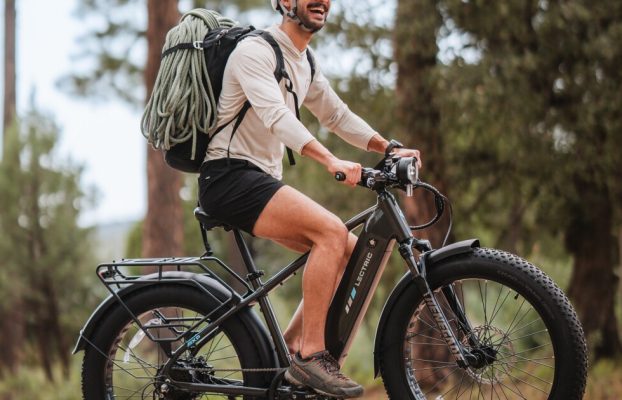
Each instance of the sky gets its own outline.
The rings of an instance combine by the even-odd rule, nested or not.
[[[77,0],[17,0],[17,112],[22,115],[29,109],[31,93],[35,90],[35,102],[38,108],[47,114],[52,115],[61,129],[61,138],[58,150],[59,157],[84,165],[82,186],[97,188],[97,206],[84,212],[80,221],[81,225],[104,224],[140,219],[146,211],[146,142],[140,132],[140,111],[120,102],[94,102],[89,100],[73,98],[56,87],[57,80],[72,70],[72,55],[78,54],[76,38],[87,31],[73,14],[76,7]],[[2,36],[0,47],[5,40]]]

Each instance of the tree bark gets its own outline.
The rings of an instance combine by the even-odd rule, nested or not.
[[[15,0],[5,0],[5,7],[4,14],[5,18],[4,31],[4,87],[3,110],[3,159],[6,155],[8,137],[7,131],[15,121],[16,103],[16,73],[15,69],[16,59],[16,32],[16,15]],[[16,374],[21,360],[21,351],[24,334],[23,301],[19,293],[13,299],[7,299],[0,310],[0,337],[4,338],[0,349],[0,376],[7,369],[9,373]],[[6,400],[11,399],[12,395],[8,394]]]
[[[593,179],[584,179],[576,177],[575,186],[582,197],[570,214],[572,219],[566,232],[566,248],[574,257],[574,266],[568,293],[581,320],[585,333],[589,337],[598,337],[595,352],[596,358],[613,358],[618,355],[622,354],[622,350],[615,311],[615,301],[619,279],[614,273],[616,244],[613,232],[612,219],[613,211],[608,188],[604,184],[600,185]]]
[[[15,119],[16,105],[16,36],[16,15],[15,0],[5,0],[5,5],[4,46],[5,51],[4,58],[4,81],[3,140],[3,153],[7,147],[6,131],[11,126]]]
[[[439,129],[440,113],[435,101],[435,83],[434,74],[437,64],[437,33],[442,23],[442,19],[435,0],[399,0],[398,5],[395,32],[395,57],[398,68],[396,91],[397,105],[397,123],[399,136],[407,147],[420,149],[422,157],[425,180],[433,184],[443,193],[447,195],[447,189],[443,156],[443,139]],[[406,216],[416,224],[422,224],[430,220],[436,213],[432,197],[417,191],[414,198],[404,202]],[[446,231],[446,222],[442,221],[427,229],[426,233],[434,246],[440,246]]]
[[[142,252],[145,257],[180,256],[183,248],[183,223],[182,202],[179,194],[182,186],[182,174],[171,168],[165,163],[162,153],[149,147],[147,151],[147,168],[148,208],[144,223]],[[147,91],[147,99],[151,95],[160,63],[161,51],[164,44],[166,33],[179,21],[178,0],[149,0],[147,4],[148,16],[148,26],[147,30],[148,52],[144,78]]]

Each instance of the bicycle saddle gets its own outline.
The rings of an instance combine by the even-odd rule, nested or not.
[[[218,227],[222,227],[228,230],[232,228],[223,222],[213,218],[208,214],[198,205],[194,210],[194,214],[196,219],[201,223],[204,229],[208,231],[214,228]]]

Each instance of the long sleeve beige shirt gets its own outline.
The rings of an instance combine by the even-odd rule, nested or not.
[[[279,84],[275,79],[276,57],[272,47],[261,37],[250,37],[240,42],[230,56],[224,73],[222,90],[218,104],[218,127],[234,119],[248,98],[251,107],[232,138],[233,123],[231,123],[212,139],[206,155],[206,160],[225,158],[229,148],[229,157],[250,161],[277,179],[282,179],[282,163],[285,145],[299,153],[314,137],[296,117],[293,95],[286,91],[284,78]],[[366,122],[352,112],[331,87],[315,61],[316,74],[311,82],[311,69],[305,52],[309,50],[299,51],[285,33],[276,25],[267,29],[278,43],[283,53],[286,71],[292,80],[293,88],[301,104],[317,117],[321,125],[334,132],[348,143],[365,150],[370,140],[376,133]]]

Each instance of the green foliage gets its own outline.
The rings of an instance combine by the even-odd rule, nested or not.
[[[144,96],[142,77],[146,54],[146,27],[145,0],[84,0],[79,2],[76,11],[76,17],[80,18],[89,29],[85,34],[78,39],[74,56],[76,69],[59,80],[58,85],[70,94],[95,99],[120,99],[136,106],[143,104]]]
[[[16,375],[11,376],[4,380],[0,381],[0,398],[7,399],[34,399],[57,400],[82,400],[82,395],[80,389],[80,365],[83,358],[77,356],[73,358],[71,365],[71,372],[68,377],[64,377],[53,382],[48,381],[40,368],[23,367]],[[53,369],[53,375],[57,377],[61,377],[61,366],[55,365]]]
[[[40,355],[26,361],[34,363],[53,360],[59,358],[66,363],[70,344],[94,303],[90,288],[93,283],[90,272],[93,265],[91,255],[90,229],[79,227],[78,220],[81,211],[92,203],[91,199],[80,187],[81,167],[58,159],[55,150],[59,135],[58,128],[51,118],[33,109],[18,125],[9,131],[6,156],[0,164],[0,207],[3,211],[0,216],[0,294],[4,298],[2,305],[17,308],[17,313],[25,319],[12,323],[24,325],[16,328],[25,331],[25,348],[38,349]]]
[[[73,95],[85,97],[94,100],[110,100],[119,99],[137,108],[144,104],[143,74],[146,54],[146,0],[80,0],[76,9],[76,16],[85,22],[84,26],[89,27],[77,41],[74,56],[76,66],[74,70],[59,80],[58,84],[61,89]],[[180,1],[180,14],[196,7],[211,9],[232,17],[241,16],[248,11],[258,8],[269,10],[268,2],[261,0],[239,0],[235,2],[220,0],[200,1]]]
[[[443,102],[444,128],[451,138],[447,152],[457,167],[450,175],[462,193],[471,193],[473,205],[465,208],[471,212],[475,206],[485,210],[518,209],[521,216],[527,216],[523,237],[543,228],[554,233],[567,228],[569,208],[582,202],[582,194],[571,182],[578,176],[597,185],[609,185],[612,194],[608,201],[619,205],[620,138],[622,93],[619,89],[622,82],[620,47],[612,44],[619,40],[622,33],[622,9],[618,3],[573,1],[569,2],[498,2],[491,4],[474,1],[443,1],[448,23],[462,33],[463,49],[478,49],[479,59],[470,65],[459,55],[442,74],[443,92],[449,94]],[[498,214],[490,217],[482,216],[484,224],[513,223],[511,214],[500,219]],[[462,213],[477,218],[477,213]],[[618,206],[614,216],[619,219]]]
[[[605,1],[513,1],[490,4],[479,1],[448,0],[439,2],[444,14],[447,34],[453,34],[462,44],[455,57],[439,70],[441,88],[447,95],[440,101],[443,118],[441,123],[449,138],[446,153],[452,160],[450,173],[452,184],[463,196],[457,207],[458,213],[468,224],[458,224],[458,231],[485,227],[493,246],[515,249],[522,253],[545,248],[552,266],[560,265],[554,259],[572,254],[574,266],[568,289],[586,332],[597,350],[596,357],[622,353],[613,306],[619,287],[613,277],[618,262],[615,236],[619,236],[622,160],[619,156],[622,103],[622,49],[615,44],[622,36],[622,5]],[[594,306],[601,309],[600,318],[593,313]]]

